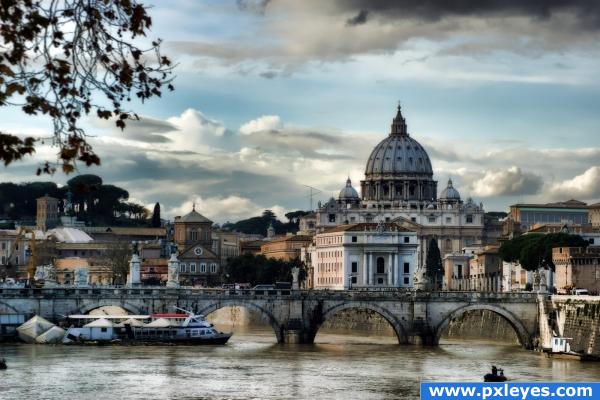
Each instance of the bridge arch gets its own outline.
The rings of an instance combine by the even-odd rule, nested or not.
[[[276,336],[278,343],[284,343],[284,326],[267,310],[253,302],[235,299],[231,300],[223,300],[212,303],[200,309],[198,313],[206,316],[211,313],[225,307],[244,307],[259,314],[272,328]]]
[[[472,304],[457,309],[450,313],[439,323],[435,329],[434,345],[438,345],[442,334],[446,329],[451,321],[470,311],[483,310],[490,311],[501,316],[509,323],[516,333],[520,344],[526,348],[532,348],[532,339],[530,334],[518,317],[509,311],[501,307],[488,304]]]
[[[323,311],[321,321],[317,325],[314,331],[314,337],[315,337],[322,325],[328,320],[336,314],[342,311],[350,309],[367,309],[375,312],[384,318],[392,327],[399,343],[404,344],[410,343],[405,328],[397,317],[390,311],[378,305],[369,303],[361,302],[358,303],[352,302],[347,303],[342,303],[331,307]]]
[[[99,308],[106,306],[113,306],[120,307],[126,310],[130,314],[135,315],[139,315],[143,313],[140,308],[127,302],[123,302],[106,300],[93,303],[87,304],[82,305],[69,314],[87,314],[93,310]]]
[[[23,313],[14,307],[7,303],[0,301],[0,310],[3,308],[5,308],[13,313],[18,314],[23,314]]]

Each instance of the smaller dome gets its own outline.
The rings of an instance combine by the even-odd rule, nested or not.
[[[460,200],[460,195],[458,191],[453,187],[453,184],[451,179],[449,179],[448,182],[447,187],[442,191],[440,196],[440,200]]]
[[[339,196],[339,200],[358,200],[359,196],[357,192],[352,186],[350,178],[348,178],[346,182],[346,186],[340,191]]]

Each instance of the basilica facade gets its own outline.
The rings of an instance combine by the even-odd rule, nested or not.
[[[442,254],[457,252],[466,246],[484,242],[484,210],[482,204],[477,204],[470,198],[464,201],[450,179],[438,195],[438,182],[433,179],[433,168],[427,152],[419,142],[409,135],[406,122],[398,105],[397,113],[392,123],[389,135],[375,146],[366,163],[365,176],[360,183],[360,196],[349,178],[337,198],[330,198],[325,204],[320,203],[314,213],[309,214],[301,225],[318,233],[340,225],[363,223],[388,223],[392,222],[417,233],[420,244],[419,264],[423,266],[427,241],[431,238],[436,238]]]

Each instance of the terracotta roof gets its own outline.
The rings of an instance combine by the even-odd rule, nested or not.
[[[343,231],[353,232],[376,231],[379,224],[377,223],[358,223],[352,224],[340,225],[336,227],[326,230],[322,233],[345,232]],[[385,228],[385,232],[414,232],[395,223],[384,223]]]
[[[291,236],[285,236],[279,237],[269,241],[262,241],[263,244],[273,243],[277,242],[294,241],[312,241],[312,236],[304,235],[295,235]]]

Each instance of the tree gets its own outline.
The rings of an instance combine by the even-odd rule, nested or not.
[[[224,269],[223,275],[225,283],[249,283],[253,285],[260,284],[273,284],[279,281],[292,282],[292,276],[291,272],[293,267],[300,268],[299,280],[303,280],[306,276],[304,263],[297,258],[289,261],[272,258],[268,258],[263,255],[243,254],[237,257],[230,258],[227,265]]]
[[[54,172],[59,165],[65,173],[74,172],[75,162],[81,162],[88,166],[100,164],[100,159],[87,141],[87,135],[79,124],[81,118],[92,113],[103,119],[113,119],[117,127],[124,129],[127,120],[139,118],[136,114],[124,107],[123,103],[136,96],[142,102],[154,96],[161,96],[165,84],[171,91],[172,69],[171,61],[160,53],[160,40],[153,41],[145,48],[138,47],[135,40],[146,35],[152,24],[147,8],[136,0],[58,0],[54,1],[14,0],[0,3],[0,33],[2,44],[0,55],[0,106],[17,106],[27,115],[45,115],[51,118],[53,125],[52,143],[58,147],[57,162],[47,162],[37,170],[37,174]],[[35,152],[37,139],[0,132],[0,160],[7,165]]]
[[[511,262],[519,262],[522,268],[532,271],[542,268],[554,270],[555,266],[552,260],[552,249],[555,247],[586,247],[589,243],[580,236],[561,232],[557,233],[542,234],[542,233],[525,234],[503,242],[499,250],[499,255],[504,261]]]
[[[157,228],[157,227],[161,227],[160,205],[158,202],[157,202],[154,207],[151,222],[151,226]]]
[[[428,247],[426,261],[426,268],[425,273],[429,280],[433,285],[434,289],[442,289],[444,271],[440,251],[437,242],[437,238],[431,238],[429,242]]]
[[[109,243],[106,251],[104,255],[107,265],[111,270],[112,279],[112,284],[122,284],[126,283],[129,270],[129,264],[132,254],[132,250],[129,243],[122,241]]]

